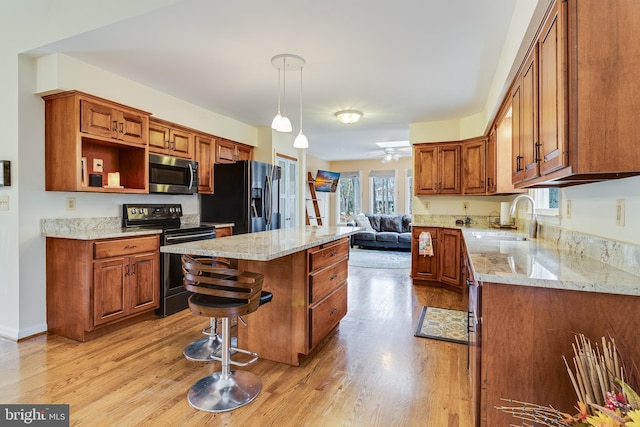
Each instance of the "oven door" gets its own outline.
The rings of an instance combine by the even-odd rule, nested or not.
[[[160,307],[156,310],[156,314],[163,317],[180,311],[188,307],[188,297],[192,294],[183,287],[183,277],[181,261],[181,255],[175,254],[163,253],[161,256],[161,284]],[[203,240],[212,239],[216,237],[216,232],[214,228],[206,229],[182,230],[166,231],[163,237],[163,245],[168,245]]]

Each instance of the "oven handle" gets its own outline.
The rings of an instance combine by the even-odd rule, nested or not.
[[[165,239],[166,243],[172,242],[177,243],[181,240],[186,240],[195,238],[215,236],[216,235],[215,231],[211,231],[211,232],[202,233],[198,234],[193,234],[186,236],[175,236],[177,237],[169,236],[165,236]]]

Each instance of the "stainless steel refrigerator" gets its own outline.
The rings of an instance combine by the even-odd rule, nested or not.
[[[214,164],[214,194],[201,194],[201,222],[234,223],[233,234],[242,234],[274,229],[279,229],[281,225],[281,219],[279,207],[280,177],[280,167],[266,163],[249,160],[228,164]]]

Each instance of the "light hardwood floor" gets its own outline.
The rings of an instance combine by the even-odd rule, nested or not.
[[[384,270],[349,267],[349,313],[327,339],[297,367],[261,360],[245,368],[262,377],[263,389],[255,401],[235,411],[215,414],[194,410],[187,404],[186,393],[190,386],[200,378],[219,369],[219,363],[188,362],[181,353],[185,345],[196,337],[207,321],[186,310],[166,318],[146,321],[86,343],[80,343],[51,334],[43,334],[17,343],[0,338],[0,403],[70,403],[71,425],[104,426],[184,426],[199,425],[234,426],[417,426],[444,427],[470,426],[470,392],[467,373],[467,347],[459,344],[413,337],[422,305],[463,309],[462,297],[448,291],[412,285],[408,270]]]

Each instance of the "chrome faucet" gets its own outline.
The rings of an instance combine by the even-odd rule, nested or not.
[[[531,204],[531,219],[529,229],[529,238],[535,238],[537,233],[537,227],[536,212],[535,201],[530,195],[523,194],[516,197],[512,202],[509,212],[510,216],[515,216],[516,206],[519,200],[524,199],[529,200]]]

